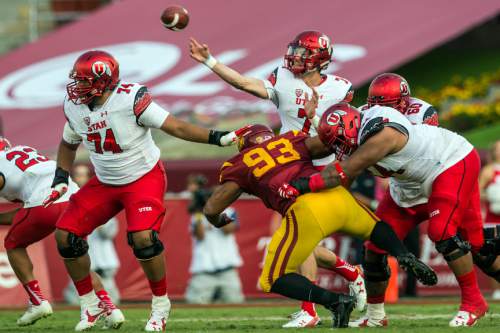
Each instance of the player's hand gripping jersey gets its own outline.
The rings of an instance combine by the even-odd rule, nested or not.
[[[305,140],[309,137],[305,134],[298,131],[291,131],[271,139],[260,144],[244,150],[234,157],[224,163],[221,170],[220,183],[228,181],[235,181],[243,191],[261,198],[266,206],[285,215],[288,208],[294,202],[280,197],[277,190],[283,182],[288,182],[299,177],[306,177],[318,172],[312,165],[309,152],[305,144]]]
[[[472,151],[473,147],[467,140],[451,131],[441,128],[424,124],[412,125],[406,117],[394,109],[377,105],[362,112],[361,126],[358,136],[358,146],[364,142],[371,136],[386,126],[392,127],[408,136],[408,141],[404,148],[395,154],[391,154],[384,158],[375,165],[369,169],[374,175],[386,177],[394,177],[396,181],[409,181],[421,184],[420,188],[394,186],[390,188],[391,196],[400,207],[408,207],[427,202],[434,179],[444,171],[465,157]]]
[[[306,115],[304,108],[306,92],[310,99],[313,94],[312,89],[301,79],[295,77],[288,69],[281,67],[277,67],[273,72],[268,79],[263,81],[268,92],[269,98],[277,107],[282,125],[280,132],[282,134],[292,130],[299,130],[311,136],[317,135],[316,130]],[[352,83],[345,79],[334,75],[324,75],[322,83],[315,88],[319,96],[318,106],[315,113],[320,117],[327,108],[344,100],[349,101],[352,99]],[[327,165],[335,159],[334,154],[328,157],[313,161],[314,165]]]
[[[15,146],[8,150],[0,152],[0,171],[3,175],[5,179],[4,187],[0,189],[0,196],[10,201],[20,201],[24,203],[24,208],[41,206],[44,200],[50,192],[53,178],[56,167],[55,161],[50,160],[46,157],[41,155],[33,148],[26,146]],[[68,190],[57,202],[63,202],[68,201],[70,196],[78,190],[78,186],[69,179]]]
[[[85,104],[76,105],[66,98],[64,105],[64,111],[68,121],[65,127],[63,137],[65,141],[72,144],[83,143],[90,153],[90,158],[94,166],[97,178],[103,183],[113,185],[129,184],[149,172],[157,163],[160,157],[160,151],[152,139],[150,128],[160,128],[167,117],[169,113],[154,103],[146,87],[136,83],[128,83],[121,81],[104,104],[100,107],[92,110]]]

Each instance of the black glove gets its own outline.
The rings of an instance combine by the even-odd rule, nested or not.
[[[295,188],[300,194],[303,194],[311,192],[310,185],[309,187],[309,182],[310,178],[308,177],[303,177],[296,179],[288,183]]]
[[[211,144],[221,146],[223,146],[223,144],[221,144],[221,138],[226,135],[230,133],[230,131],[220,131],[211,129],[209,133],[208,143]]]
[[[234,220],[229,217],[229,216],[224,213],[223,213],[219,215],[218,225],[215,227],[220,228],[221,228],[229,224],[234,221]]]

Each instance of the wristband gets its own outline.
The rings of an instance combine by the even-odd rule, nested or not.
[[[341,182],[343,185],[345,184],[347,180],[347,176],[344,171],[342,167],[341,167],[339,162],[335,162],[335,164],[334,165],[336,170],[339,175]]]
[[[68,184],[69,182],[69,172],[59,167],[57,167],[55,173],[55,174],[52,185],[51,186],[52,188],[59,184],[63,184],[61,183]]]
[[[202,63],[208,67],[208,68],[213,69],[213,67],[219,62],[211,55],[209,55],[207,59]]]
[[[315,128],[318,128],[320,120],[320,117],[316,115],[311,119],[310,120],[311,122]]]
[[[313,192],[317,192],[325,188],[325,183],[322,176],[321,177],[321,173],[317,173],[311,176],[310,175],[309,183],[309,187],[312,193]]]

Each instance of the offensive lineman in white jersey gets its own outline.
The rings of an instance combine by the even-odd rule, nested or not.
[[[313,192],[347,183],[366,168],[378,176],[391,176],[397,179],[418,182],[421,186],[421,192],[427,202],[414,207],[415,217],[402,223],[394,219],[387,221],[402,240],[408,232],[425,219],[429,219],[428,236],[435,244],[438,252],[442,253],[450,268],[455,275],[461,290],[461,304],[458,313],[448,324],[453,327],[471,326],[486,313],[488,306],[479,290],[473,264],[471,251],[476,257],[484,243],[479,198],[478,177],[480,161],[476,150],[466,139],[448,130],[423,124],[414,126],[399,112],[392,108],[376,105],[364,111],[362,116],[357,109],[345,103],[330,107],[320,120],[319,135],[322,142],[337,152],[340,160],[345,155],[350,156],[343,161],[334,163],[321,172],[310,177],[296,180],[283,186],[284,196],[291,198],[301,193]],[[365,275],[372,281],[385,281],[390,274],[384,256],[374,251],[372,243],[367,250],[364,266]],[[391,192],[391,196],[397,206],[406,207],[404,192]]]
[[[222,79],[237,89],[242,90],[260,98],[271,100],[277,107],[282,125],[280,130],[281,134],[294,130],[298,130],[312,136],[316,135],[316,128],[320,117],[328,107],[342,101],[350,102],[353,96],[352,83],[339,76],[322,74],[321,71],[326,69],[331,61],[333,49],[331,41],[328,36],[317,31],[304,31],[296,36],[293,41],[289,43],[287,52],[284,58],[285,66],[276,68],[266,80],[243,76],[233,69],[217,61],[211,54],[207,45],[198,43],[195,39],[191,37],[190,48],[190,54],[193,59],[204,64]],[[318,249],[334,261],[333,266],[325,267],[344,277],[349,283],[349,287],[358,300],[357,305],[358,310],[363,308],[366,303],[366,294],[362,277],[353,266],[339,258],[325,248]],[[312,302],[302,302],[301,310],[291,315],[292,321],[282,326],[286,328],[301,327],[315,327],[320,321]],[[316,279],[316,263],[312,254],[300,267],[300,272],[314,282]],[[335,154],[318,160],[313,160],[313,164],[320,169],[335,160]],[[314,105],[316,113],[309,115],[305,112],[306,105],[309,101]]]
[[[45,238],[55,230],[57,220],[68,204],[69,197],[78,190],[78,186],[70,179],[68,179],[68,191],[56,202],[48,208],[43,208],[43,201],[50,192],[50,188],[56,166],[55,162],[41,155],[33,148],[26,146],[18,146],[12,147],[7,139],[0,137],[0,197],[13,202],[19,202],[23,204],[22,208],[0,214],[0,225],[12,225],[4,240],[4,244],[11,266],[27,293],[29,298],[27,311],[16,321],[19,326],[25,326],[33,324],[37,321],[52,314],[52,307],[41,291],[40,285],[33,272],[33,264],[26,250],[27,247]],[[124,321],[123,314],[112,302],[104,289],[98,276],[92,272],[92,279],[93,287],[101,300],[103,307],[107,309],[104,326],[108,328],[118,328]]]
[[[70,199],[68,207],[57,223],[56,238],[59,252],[80,296],[81,310],[81,320],[74,329],[79,331],[91,328],[104,313],[92,288],[89,273],[90,259],[87,253],[88,247],[85,237],[98,227],[124,209],[126,213],[128,242],[147,277],[153,295],[151,315],[145,327],[145,331],[161,331],[165,329],[170,309],[170,303],[167,293],[163,245],[158,236],[165,213],[163,197],[166,190],[166,176],[160,157],[160,151],[152,139],[150,128],[158,128],[166,133],[185,140],[222,146],[231,144],[236,137],[235,133],[224,132],[202,128],[177,119],[153,101],[146,87],[136,83],[126,83],[119,80],[119,64],[112,55],[103,51],[87,51],[77,59],[69,76],[73,81],[67,85],[67,97],[64,104],[64,112],[67,119],[58,152],[57,167],[52,185],[52,192],[44,204],[48,206],[67,190],[69,173],[74,160],[77,147],[82,143],[89,151],[96,175],[75,194]]]

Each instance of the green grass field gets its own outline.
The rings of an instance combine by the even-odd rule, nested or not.
[[[281,325],[286,322],[286,316],[297,309],[292,306],[275,305],[271,303],[263,306],[194,307],[174,306],[166,331],[175,332],[282,332]],[[390,325],[384,332],[423,332],[427,333],[457,331],[446,326],[456,310],[456,305],[431,303],[429,304],[410,304],[388,305],[387,310],[389,315]],[[79,310],[56,309],[53,316],[40,321],[33,326],[18,328],[15,324],[16,319],[22,311],[0,311],[0,332],[71,332],[79,317]],[[127,321],[118,332],[138,332],[142,331],[149,313],[147,308],[127,307],[123,309]],[[490,304],[490,313],[471,330],[482,333],[491,332],[499,332],[500,322],[500,303]],[[320,314],[323,319],[323,324],[313,330],[315,332],[331,332],[329,314],[326,310],[320,309]],[[97,326],[93,331],[102,331]],[[352,317],[358,317],[359,313],[354,313]],[[352,331],[356,329],[348,329]]]

